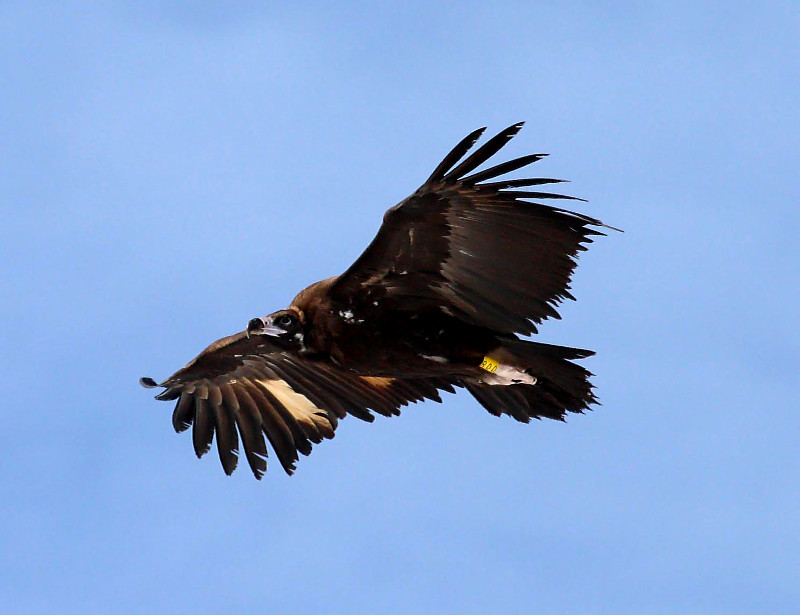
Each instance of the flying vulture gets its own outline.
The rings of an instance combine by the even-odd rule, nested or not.
[[[316,283],[301,291],[287,308],[249,321],[245,330],[214,342],[187,365],[159,384],[149,377],[140,379],[145,387],[164,387],[155,399],[177,401],[171,420],[177,433],[191,428],[196,456],[207,453],[215,436],[223,470],[230,475],[237,466],[240,438],[248,464],[259,480],[267,469],[266,436],[284,470],[292,475],[299,454],[308,455],[314,444],[333,437],[338,421],[348,415],[372,422],[375,415],[396,416],[407,403],[429,399],[442,402],[438,392],[465,388],[493,415],[507,414],[525,424],[535,417],[563,420],[567,412],[580,413],[596,401],[588,370],[574,362],[594,354],[588,350],[551,345],[519,338],[536,332],[536,325],[548,318],[560,318],[555,308],[565,298],[574,299],[568,289],[578,253],[606,226],[599,220],[538,201],[576,198],[537,189],[563,180],[544,178],[507,179],[503,176],[544,158],[544,154],[527,155],[477,171],[521,129],[521,122],[501,132],[467,156],[485,129],[470,133],[448,154],[416,192],[387,211],[375,239],[343,274]]]

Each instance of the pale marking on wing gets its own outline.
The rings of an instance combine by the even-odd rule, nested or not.
[[[535,385],[539,379],[518,368],[509,365],[497,364],[495,371],[485,370],[489,373],[482,378],[483,383],[490,385],[507,385],[520,384]]]
[[[369,384],[373,386],[384,388],[389,386],[393,383],[395,379],[390,377],[364,376],[360,377]]]
[[[293,390],[287,382],[281,379],[272,380],[262,379],[258,381],[283,405],[299,420],[309,421],[313,424],[318,423],[323,418],[320,414],[327,416],[326,411],[317,407],[306,397]]]

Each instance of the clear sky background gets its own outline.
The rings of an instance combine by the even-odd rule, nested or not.
[[[2,420],[0,438],[0,602],[7,613],[724,613],[800,613],[800,445],[798,297],[800,13],[796,2],[433,3],[206,3],[154,2],[4,2],[0,8],[0,233]],[[492,418],[466,392],[407,408],[401,417],[366,424],[350,418],[287,478],[274,460],[260,483],[243,467],[228,479],[212,454],[198,462],[188,434],[173,434],[168,405],[137,385],[139,376],[166,377],[214,339],[242,329],[250,318],[283,307],[306,284],[342,272],[375,234],[384,210],[413,191],[457,140],[480,125],[496,131],[522,119],[528,124],[503,155],[550,152],[533,173],[571,179],[570,193],[590,199],[580,210],[626,230],[601,239],[583,256],[573,287],[579,302],[563,306],[564,320],[543,326],[541,340],[596,349],[589,361],[603,406],[565,424]]]

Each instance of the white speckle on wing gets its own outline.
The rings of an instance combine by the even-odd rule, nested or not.
[[[490,385],[501,385],[522,384],[535,385],[537,382],[537,378],[513,366],[500,364],[495,372],[483,378],[483,382]]]
[[[439,356],[431,355],[426,355],[422,354],[421,357],[427,360],[442,364],[445,364],[449,362],[447,358]]]

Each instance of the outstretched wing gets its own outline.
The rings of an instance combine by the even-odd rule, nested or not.
[[[519,122],[497,135],[458,164],[485,130],[480,129],[467,136],[443,160],[428,179],[414,194],[386,212],[382,227],[368,248],[337,281],[330,292],[343,303],[367,296],[374,301],[386,300],[395,309],[437,308],[472,323],[502,332],[529,334],[536,331],[535,325],[549,317],[560,318],[555,308],[564,298],[573,298],[568,289],[578,253],[600,232],[591,228],[605,226],[599,220],[535,201],[547,199],[578,199],[548,192],[533,191],[531,187],[563,181],[549,178],[495,180],[541,159],[545,154],[525,155],[482,171],[472,172],[499,151],[524,125]]]
[[[277,338],[258,335],[249,337],[243,332],[216,341],[186,366],[160,384],[147,377],[140,381],[146,387],[166,387],[156,398],[162,400],[177,400],[172,419],[177,433],[193,427],[193,445],[198,458],[208,452],[215,435],[220,459],[226,473],[231,474],[237,466],[240,435],[247,460],[256,478],[260,479],[266,471],[267,448],[265,434],[285,471],[292,474],[299,454],[309,455],[313,445],[333,436],[339,419],[351,414],[367,422],[375,419],[371,411],[387,416],[399,414],[400,407],[426,398],[441,401],[437,389],[454,390],[446,380],[438,378],[403,380],[392,378],[362,376],[342,369],[328,362],[307,359],[282,346]]]

